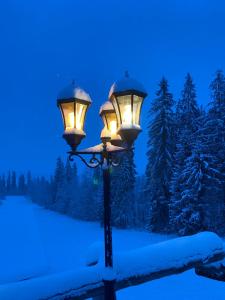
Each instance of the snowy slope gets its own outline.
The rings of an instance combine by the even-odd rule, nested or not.
[[[22,197],[7,197],[9,198],[1,203],[0,210],[0,237],[1,241],[0,254],[0,283],[3,283],[21,280],[43,274],[48,271],[48,265],[42,244],[34,211],[35,211],[34,206]]]
[[[39,274],[43,272],[50,273],[79,268],[85,265],[86,252],[89,246],[96,241],[102,242],[103,231],[98,224],[85,222],[76,221],[69,218],[43,209],[21,198],[9,198],[0,208],[1,232],[2,244],[6,246],[0,248],[0,254],[1,264],[5,268],[1,268],[2,282],[21,279]],[[163,299],[176,300],[190,299],[199,300],[224,299],[225,291],[225,284],[223,283],[196,276],[193,271],[189,271],[180,275],[168,277],[138,286],[126,289],[118,292],[118,300],[127,299],[132,300],[137,299],[148,300],[146,299],[159,300]],[[129,250],[165,240],[171,237],[128,230],[114,230],[114,249],[119,252]],[[5,273],[7,276],[7,280],[3,278]]]

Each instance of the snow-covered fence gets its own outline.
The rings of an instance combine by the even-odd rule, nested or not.
[[[222,241],[215,233],[206,232],[187,237],[179,238],[167,241],[121,254],[119,254],[114,258],[115,266],[113,271],[110,275],[116,282],[115,286],[116,290],[139,284],[166,276],[183,272],[189,269],[198,267],[204,264],[220,260],[224,257],[224,250]],[[109,275],[100,261],[94,266],[81,268],[75,271],[71,271],[47,276],[20,282],[0,286],[0,299],[9,300],[16,298],[26,300],[37,300],[82,299],[96,297],[103,294],[103,280]]]

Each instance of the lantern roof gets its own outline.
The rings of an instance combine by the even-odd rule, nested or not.
[[[114,112],[114,109],[112,103],[110,101],[106,101],[100,108],[99,114],[101,115],[104,111],[110,111]]]
[[[125,77],[119,80],[115,81],[113,85],[111,86],[109,94],[109,99],[115,92],[115,94],[119,93],[117,94],[133,91],[138,92],[144,95],[147,95],[146,91],[142,84],[136,80],[130,77],[129,76],[128,72],[126,72],[125,75]]]
[[[59,100],[67,100],[76,98],[77,99],[85,101],[90,103],[92,102],[90,97],[88,93],[83,90],[83,89],[76,85],[74,81],[72,83],[60,91],[57,98]]]

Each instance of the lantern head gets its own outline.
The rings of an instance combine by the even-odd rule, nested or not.
[[[122,142],[121,137],[117,134],[118,128],[118,124],[116,114],[112,104],[110,101],[106,101],[101,107],[99,113],[102,118],[104,125],[104,127],[101,134],[101,139],[104,140],[102,139],[109,141],[110,139],[111,144],[115,145],[116,146],[121,146]]]
[[[112,86],[110,90],[109,97],[112,103],[116,113],[118,124],[118,133],[121,137],[128,145],[132,145],[134,141],[138,135],[141,131],[140,122],[140,115],[143,101],[147,94],[141,83],[129,77],[128,73],[126,73],[124,78],[115,82]]]
[[[58,96],[57,101],[57,105],[60,109],[62,114],[64,129],[63,137],[74,151],[75,151],[77,147],[85,136],[86,135],[83,129],[87,110],[91,102],[90,96],[83,90],[77,86],[73,83],[61,91]]]

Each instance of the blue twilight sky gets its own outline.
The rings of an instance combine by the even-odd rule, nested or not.
[[[98,143],[102,124],[98,114],[99,106],[106,100],[111,83],[123,75],[125,70],[129,70],[130,75],[143,83],[149,94],[144,105],[142,117],[142,126],[144,131],[139,137],[136,148],[136,161],[139,172],[144,172],[146,161],[146,119],[150,100],[154,95],[158,82],[164,74],[169,81],[171,90],[177,100],[180,94],[186,72],[191,72],[197,86],[199,103],[206,104],[209,99],[208,86],[216,70],[220,68],[225,69],[225,1],[190,0],[186,1],[178,0],[141,0],[137,1],[119,0],[112,1],[102,0],[9,0],[0,2],[0,86],[1,90],[0,129],[1,144],[0,151],[1,156],[0,172],[12,169],[23,171],[30,169],[36,174],[50,174],[54,168],[56,157],[60,155],[65,157],[67,147],[61,136],[63,130],[59,111],[56,106],[56,98],[58,91],[70,82],[73,77],[90,94],[94,102],[87,115],[86,130],[87,136],[81,146],[84,147]]]

